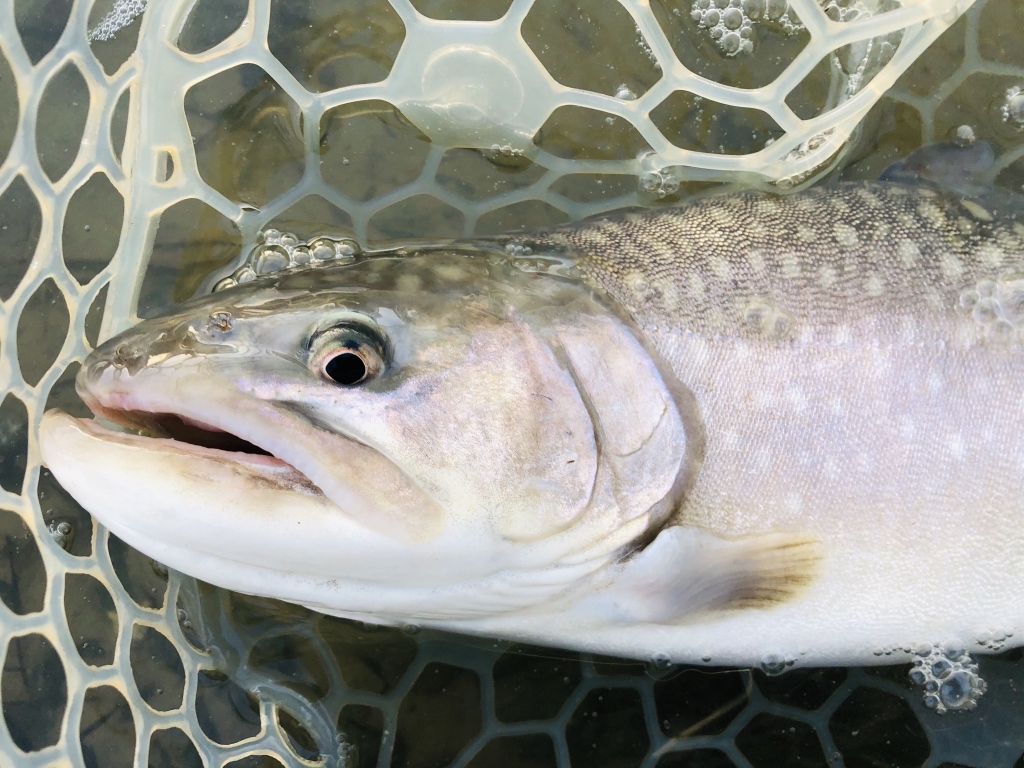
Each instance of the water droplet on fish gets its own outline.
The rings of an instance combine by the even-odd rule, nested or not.
[[[210,330],[218,330],[224,332],[230,331],[233,326],[233,317],[229,312],[221,310],[211,313],[208,325]]]
[[[236,280],[232,277],[225,277],[219,281],[214,285],[213,290],[215,292],[221,291],[236,286],[237,284]]]

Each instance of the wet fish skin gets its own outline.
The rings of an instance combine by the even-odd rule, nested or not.
[[[1024,234],[1015,200],[997,196],[965,197],[922,184],[857,182],[780,197],[750,192],[707,198],[676,209],[585,222],[518,240],[447,249],[259,281],[185,306],[169,319],[149,321],[98,349],[83,368],[80,390],[97,412],[194,408],[188,418],[231,431],[291,463],[248,474],[203,458],[205,477],[192,487],[166,468],[201,461],[152,450],[133,497],[153,481],[188,514],[162,530],[125,507],[116,514],[104,480],[123,483],[103,462],[149,451],[142,443],[95,432],[67,417],[48,417],[43,426],[43,454],[60,481],[127,541],[174,566],[236,589],[281,597],[364,620],[418,623],[644,658],[657,654],[679,661],[752,664],[767,656],[797,663],[872,663],[883,652],[954,640],[981,651],[993,635],[1016,638],[1024,631],[1023,420]],[[366,313],[394,346],[385,376],[343,393],[301,367],[299,350],[324,317],[333,313]],[[207,323],[218,309],[229,312],[246,351],[219,352]],[[447,483],[437,480],[437,456],[463,438],[445,424],[473,425]],[[230,502],[239,492],[254,500],[257,474],[269,523],[255,526]],[[354,462],[387,479],[393,490],[374,497],[343,469]],[[524,486],[534,494],[495,514],[496,499]],[[587,468],[545,475],[572,454]],[[318,528],[320,535],[295,534],[289,515]],[[195,527],[198,540],[172,539],[182,522]],[[478,504],[499,477],[502,492]],[[297,436],[314,448],[295,454]],[[209,395],[214,379],[229,394]],[[547,258],[557,269],[533,273]],[[515,373],[538,368],[527,382]]]

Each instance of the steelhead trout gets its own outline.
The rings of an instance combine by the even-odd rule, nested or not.
[[[752,191],[709,197],[680,207],[584,222],[524,238],[373,253],[343,264],[282,271],[202,297],[111,339],[88,356],[78,379],[79,392],[96,415],[129,431],[51,411],[42,422],[42,456],[62,485],[120,538],[163,563],[223,587],[300,603],[324,612],[377,623],[421,625],[640,658],[738,665],[872,663],[944,643],[983,651],[1024,638],[1024,224],[1010,195],[952,192],[927,182],[846,183],[780,197]]]

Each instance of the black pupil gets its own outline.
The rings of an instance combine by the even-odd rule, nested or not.
[[[360,356],[353,352],[342,352],[329,360],[324,369],[327,375],[333,380],[342,385],[353,385],[362,380],[366,374],[366,365]]]

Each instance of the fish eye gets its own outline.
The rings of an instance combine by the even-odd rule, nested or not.
[[[356,386],[374,378],[383,370],[385,364],[384,355],[385,346],[377,335],[366,328],[347,324],[318,331],[310,341],[311,368],[327,380],[345,387]]]
[[[368,371],[365,363],[360,355],[356,351],[345,350],[327,360],[323,367],[324,373],[331,379],[340,384],[347,386],[352,386],[364,380]]]

